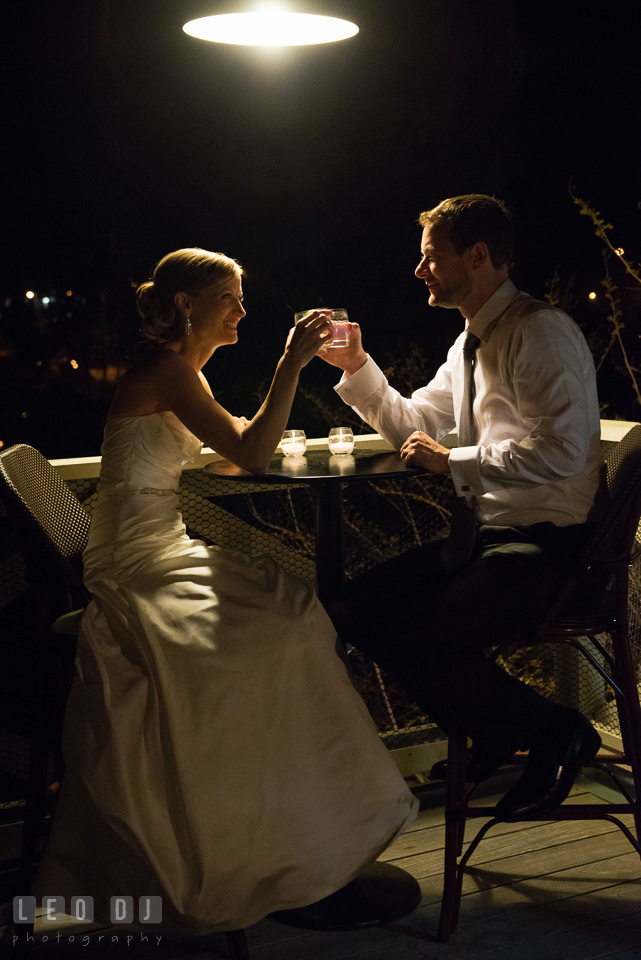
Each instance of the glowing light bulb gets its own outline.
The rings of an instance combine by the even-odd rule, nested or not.
[[[258,12],[215,15],[190,21],[183,26],[183,31],[196,38],[215,42],[259,46],[281,46],[306,45],[336,41],[354,36],[359,30],[355,24],[335,17],[286,12],[278,9],[264,8]]]
[[[597,295],[595,292],[590,292],[589,295],[589,299],[593,300],[596,299]]]
[[[33,299],[35,296],[35,292],[30,290],[28,291],[27,291],[25,295],[27,299]]]
[[[617,255],[622,256],[624,255],[624,249],[619,247],[615,251]]]
[[[79,364],[78,363],[75,359],[71,359],[70,362],[71,365],[74,370],[76,370],[79,368]]]

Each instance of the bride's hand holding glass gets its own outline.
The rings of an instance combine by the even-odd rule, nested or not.
[[[291,364],[300,370],[316,355],[323,344],[332,335],[331,310],[312,310],[304,317],[296,321],[294,327],[290,330],[287,338],[283,360]]]

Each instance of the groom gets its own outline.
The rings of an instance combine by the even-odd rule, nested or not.
[[[484,779],[518,749],[530,751],[524,774],[497,806],[495,816],[506,821],[532,818],[564,801],[581,766],[596,754],[601,740],[587,719],[575,710],[552,703],[498,667],[485,653],[488,647],[530,633],[544,613],[597,513],[595,503],[602,466],[599,413],[593,361],[581,331],[566,314],[517,290],[508,275],[513,249],[512,217],[503,202],[486,195],[466,195],[446,200],[421,215],[421,259],[414,273],[428,288],[430,305],[460,310],[466,325],[433,380],[406,399],[393,389],[376,363],[364,352],[359,325],[351,324],[349,346],[325,351],[322,358],[344,370],[336,392],[373,428],[393,444],[411,465],[451,477],[457,498],[450,537],[412,551],[347,584],[343,598],[329,610],[340,633],[398,679],[445,731],[458,722],[472,740],[466,779]],[[450,451],[438,441],[456,426],[460,445]]]

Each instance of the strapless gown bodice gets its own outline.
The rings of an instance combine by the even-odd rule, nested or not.
[[[187,537],[180,513],[178,489],[182,470],[202,448],[201,442],[187,430],[173,413],[167,411],[145,416],[118,418],[107,421],[102,449],[102,461],[97,504],[93,512],[88,544],[83,560],[85,581],[89,587],[94,578],[110,572],[111,576],[128,577],[148,561],[150,550],[155,557],[172,550],[172,545],[182,546]]]
[[[103,460],[100,481],[101,496],[152,491],[171,491],[177,488],[182,470],[187,463],[193,460],[203,444],[188,431],[172,412],[166,411],[145,416],[115,418],[107,421],[101,453]]]
[[[165,926],[195,934],[246,927],[271,912],[310,904],[343,886],[385,849],[415,815],[417,806],[379,737],[335,650],[336,632],[310,586],[265,557],[251,557],[188,538],[179,510],[178,486],[182,469],[201,445],[171,412],[108,421],[105,434],[99,496],[84,557],[85,580],[93,598],[82,618],[75,676],[67,708],[64,734],[65,776],[51,835],[34,887],[34,895],[94,896],[96,919],[109,922],[110,896],[161,896]]]

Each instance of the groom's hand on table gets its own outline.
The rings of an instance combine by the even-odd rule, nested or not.
[[[421,431],[417,431],[410,435],[401,448],[400,455],[409,465],[427,470],[435,474],[446,475],[450,473],[449,461],[450,451]]]

